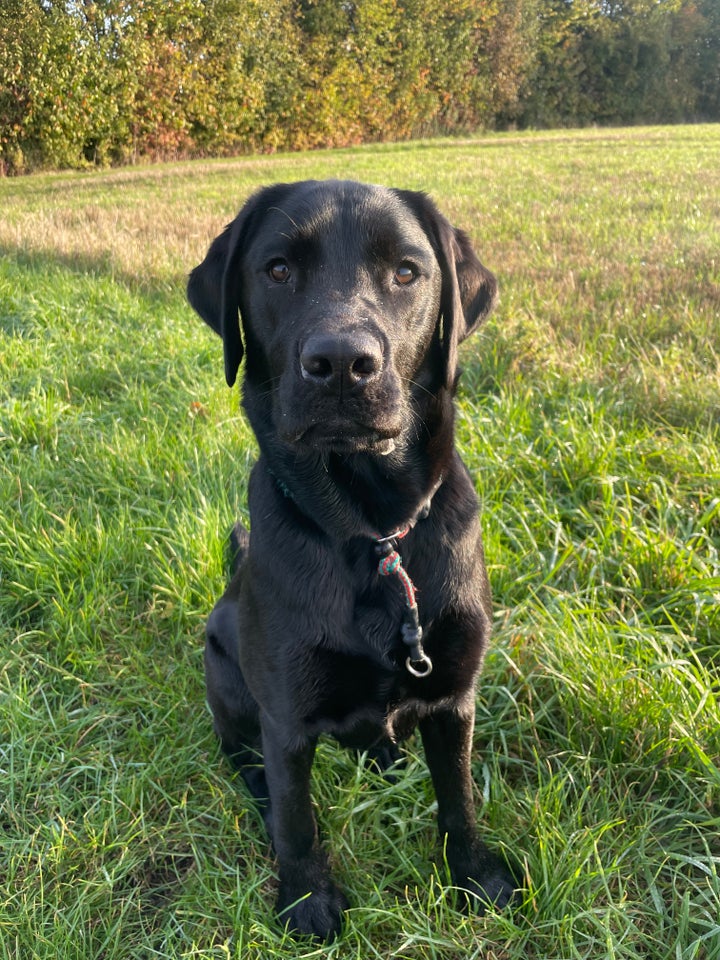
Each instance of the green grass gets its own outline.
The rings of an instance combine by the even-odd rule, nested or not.
[[[713,960],[720,957],[720,446],[720,126],[522,135],[0,181],[0,768],[0,958],[359,958],[530,960]],[[257,184],[308,176],[348,176],[430,191],[455,222],[466,227],[501,282],[502,302],[492,321],[464,349],[458,437],[482,500],[486,547],[496,603],[496,633],[479,688],[475,770],[479,811],[490,843],[514,852],[527,876],[525,902],[516,914],[469,919],[455,910],[442,863],[437,868],[433,799],[418,742],[411,742],[409,768],[392,786],[372,777],[329,742],[320,745],[313,792],[338,877],[352,901],[345,934],[334,946],[293,945],[274,923],[275,868],[256,816],[219,754],[203,699],[202,626],[224,580],[223,541],[232,519],[246,511],[246,480],[256,450],[234,394],[224,388],[220,346],[183,302],[184,275],[203,255],[209,239]]]

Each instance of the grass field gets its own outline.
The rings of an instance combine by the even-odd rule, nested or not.
[[[0,181],[0,959],[17,960],[333,957],[342,960],[720,959],[720,126],[529,134]],[[224,581],[223,541],[232,519],[246,512],[246,480],[255,451],[235,393],[224,387],[220,344],[184,304],[184,276],[251,189],[265,182],[310,177],[345,176],[429,191],[454,222],[468,228],[483,259],[499,276],[503,300],[493,319],[464,349],[458,437],[480,493],[496,613],[496,635],[478,691],[475,774],[480,815],[490,843],[515,853],[527,875],[524,903],[516,914],[469,918],[455,910],[444,870],[430,865],[436,850],[433,799],[418,742],[411,741],[408,769],[394,785],[378,781],[330,743],[320,746],[313,787],[323,832],[333,847],[335,871],[353,904],[343,938],[329,947],[289,942],[274,922],[275,867],[257,819],[218,751],[203,698],[202,625]]]

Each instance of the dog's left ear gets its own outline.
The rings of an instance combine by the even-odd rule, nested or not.
[[[475,330],[497,304],[498,290],[496,277],[479,260],[466,233],[452,226],[426,194],[409,191],[397,191],[420,220],[433,244],[442,271],[441,316],[442,325],[441,338],[445,368],[445,384],[450,390],[454,388],[457,370],[457,346]]]
[[[452,227],[443,217],[444,223],[440,223],[441,255],[446,260],[443,266],[442,311],[444,356],[446,365],[446,385],[453,390],[456,378],[458,345],[482,323],[496,305],[498,298],[498,287],[496,277],[480,262],[465,231]]]

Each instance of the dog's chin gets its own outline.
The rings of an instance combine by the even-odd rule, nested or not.
[[[306,429],[292,439],[294,446],[309,449],[325,454],[334,454],[342,456],[349,456],[355,454],[367,454],[379,456],[387,456],[395,451],[399,436],[395,433],[364,428],[333,429],[332,425],[316,424]]]

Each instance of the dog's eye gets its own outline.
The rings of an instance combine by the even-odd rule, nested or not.
[[[407,285],[413,282],[417,275],[416,271],[412,265],[404,262],[399,265],[395,272],[394,277],[395,282],[401,285]]]
[[[268,267],[268,273],[271,279],[277,283],[286,283],[290,277],[290,268],[286,261],[278,259],[271,262]]]

